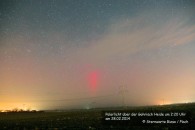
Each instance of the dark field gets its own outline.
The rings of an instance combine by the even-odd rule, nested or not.
[[[122,110],[122,108],[113,108],[101,109],[79,110],[70,111],[56,112],[33,112],[27,113],[23,112],[19,113],[0,113],[0,130],[46,130],[44,129],[53,130],[106,130],[113,129],[118,130],[122,129],[127,130],[131,129],[136,130],[187,130],[187,129],[191,130],[195,130],[195,103],[192,103],[188,104],[182,104],[174,105],[160,106],[138,107],[131,107],[125,108],[125,110],[142,111],[147,110],[154,111],[152,110],[165,111],[167,110],[172,111],[178,110],[186,111],[190,112],[191,118],[190,116],[191,122],[191,124],[187,126],[173,126],[169,125],[165,126],[132,126],[128,125],[126,126],[122,125],[118,126],[114,125],[106,125],[102,123],[102,111],[111,110]]]

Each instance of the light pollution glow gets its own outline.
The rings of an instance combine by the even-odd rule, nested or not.
[[[194,58],[195,52],[195,21],[193,12],[194,10],[194,3],[189,1],[188,2],[172,0],[172,2],[166,1],[157,3],[152,0],[144,3],[131,0],[127,5],[123,2],[119,3],[115,1],[90,3],[92,2],[73,3],[65,1],[49,1],[41,6],[39,2],[10,3],[2,2],[4,6],[0,23],[2,27],[0,31],[0,110],[17,108],[23,108],[25,104],[32,109],[56,109],[83,108],[90,105],[94,107],[119,106],[122,105],[121,96],[119,89],[120,85],[125,85],[125,103],[130,106],[139,105],[167,104],[172,103],[191,102],[195,102],[195,62]],[[90,5],[96,5],[93,9]],[[82,10],[78,16],[79,10]]]

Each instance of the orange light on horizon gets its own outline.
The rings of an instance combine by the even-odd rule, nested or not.
[[[0,111],[2,112],[11,111],[15,109],[16,110],[21,110],[25,111],[30,110],[39,110],[35,107],[33,106],[36,106],[31,103],[19,103],[15,102],[13,103],[1,103],[0,106]]]
[[[161,105],[160,106],[164,105],[168,105],[173,103],[172,102],[167,100],[163,100],[165,99],[159,101],[155,104],[157,105]]]

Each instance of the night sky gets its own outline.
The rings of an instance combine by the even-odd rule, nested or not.
[[[195,0],[87,0],[0,0],[0,110],[17,108],[28,109],[61,109],[80,108],[103,107],[129,105],[129,106],[142,105],[157,105],[173,103],[195,102]]]

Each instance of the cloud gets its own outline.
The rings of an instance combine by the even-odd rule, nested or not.
[[[84,97],[91,96],[88,92],[86,79],[87,73],[94,71],[98,71],[102,77],[99,90],[109,94],[113,92],[118,92],[118,88],[112,88],[121,84],[122,81],[126,81],[128,87],[128,84],[132,88],[132,94],[129,98],[137,100],[141,95],[145,102],[147,95],[152,101],[154,96],[158,98],[160,92],[168,89],[170,93],[180,87],[185,86],[186,94],[182,94],[184,98],[194,88],[189,84],[194,84],[193,80],[191,80],[194,75],[193,66],[187,70],[188,65],[181,66],[179,62],[191,62],[187,60],[181,61],[173,58],[176,54],[178,58],[180,56],[175,53],[170,64],[167,64],[171,61],[165,58],[164,60],[153,63],[144,62],[148,59],[140,61],[139,57],[133,58],[131,60],[131,56],[144,52],[157,52],[158,48],[168,47],[173,48],[181,45],[192,44],[195,40],[195,25],[189,23],[188,18],[182,16],[166,18],[162,16],[157,19],[148,14],[146,15],[140,15],[129,18],[121,18],[111,22],[109,26],[105,29],[105,33],[98,39],[93,37],[85,41],[72,40],[68,40],[64,37],[65,33],[55,32],[48,32],[46,38],[33,36],[29,37],[18,37],[18,35],[14,35],[15,37],[4,39],[5,46],[1,46],[1,58],[6,61],[1,63],[1,76],[3,81],[1,89],[9,91],[13,88],[20,88],[17,93],[25,93],[32,89],[29,99],[38,91],[40,91],[42,98],[58,98],[65,99],[71,97],[66,93],[80,93],[73,96],[76,97]],[[149,58],[154,59],[153,56],[157,53],[150,53]],[[8,53],[12,56],[10,59],[5,58]],[[182,77],[178,77],[179,73],[184,75]],[[53,92],[52,94],[48,96],[48,92]],[[31,50],[30,54],[28,51],[29,47]],[[21,89],[24,87],[30,87],[25,89]],[[180,93],[175,93],[176,97]],[[5,67],[11,68],[11,71]],[[151,94],[153,97],[149,97]],[[40,97],[37,97],[38,101]],[[173,81],[173,76],[175,80]],[[105,95],[101,93],[100,95]]]
[[[141,15],[133,18],[116,20],[118,21],[111,23],[107,29],[106,34],[99,39],[91,42],[90,46],[83,48],[76,48],[79,50],[74,51],[75,58],[91,61],[104,61],[113,59],[115,57],[121,58],[125,58],[133,54],[138,53],[142,51],[150,51],[151,49],[155,49],[168,46],[171,47],[186,44],[192,43],[195,39],[195,25],[189,24],[187,18],[181,16],[165,19],[162,18],[162,21],[158,19],[154,21],[149,14],[145,16]]]

